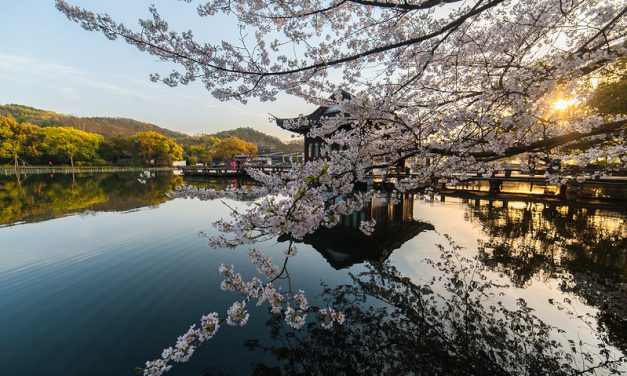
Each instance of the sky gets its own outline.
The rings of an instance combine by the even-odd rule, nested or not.
[[[149,74],[155,72],[166,73],[172,68],[120,40],[110,41],[101,34],[84,30],[55,9],[54,0],[0,0],[0,13],[3,17],[0,26],[0,104],[15,103],[77,116],[95,116],[124,117],[155,124],[170,129],[190,134],[211,133],[243,126],[248,126],[286,140],[291,139],[292,134],[279,128],[269,120],[269,113],[281,117],[292,117],[313,111],[316,106],[282,93],[274,102],[262,102],[251,100],[245,105],[238,102],[222,102],[213,98],[200,82],[174,88],[149,81]],[[137,25],[137,18],[148,16],[148,6],[153,2],[174,30],[194,29],[196,35],[209,42],[236,36],[234,25],[228,18],[208,19],[195,16],[194,5],[182,1],[162,0],[69,0],[71,4],[78,5],[94,11],[103,11],[130,26]]]

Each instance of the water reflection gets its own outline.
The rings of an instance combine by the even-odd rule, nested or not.
[[[627,368],[614,362],[626,351],[626,225],[624,212],[540,202],[498,201],[446,198],[445,202],[420,203],[410,194],[395,199],[381,193],[361,212],[342,218],[339,226],[309,235],[289,267],[295,287],[310,293],[312,306],[330,304],[346,313],[347,323],[331,332],[320,328],[311,317],[307,330],[291,333],[284,322],[257,307],[248,326],[215,337],[192,362],[172,371],[173,375],[202,374],[206,364],[214,371],[248,374],[253,363],[257,374],[439,374],[576,373],[597,365],[600,374]],[[44,219],[94,211],[126,211],[167,201],[166,193],[182,182],[180,177],[162,173],[140,185],[135,174],[77,175],[73,182],[71,176],[31,176],[19,184],[13,179],[0,179],[0,224],[42,221],[36,225],[0,228],[3,260],[23,260],[0,274],[0,328],[0,349],[13,364],[0,362],[0,374],[132,374],[131,370],[156,354],[207,310],[226,311],[233,297],[220,291],[216,271],[220,262],[249,265],[246,252],[207,252],[205,241],[196,235],[211,220],[217,220],[229,211],[219,202],[174,200],[152,211],[135,211],[127,215],[107,214],[43,223]],[[442,217],[452,225],[447,228],[453,238],[484,238],[477,259],[463,259],[476,250],[472,246],[464,253],[447,244],[431,253],[438,231],[445,232]],[[218,189],[247,182],[185,179],[187,183]],[[378,221],[371,237],[358,230],[360,222],[373,218]],[[270,244],[266,252],[282,260],[284,247]],[[554,299],[550,314],[536,304]],[[249,337],[248,347],[258,351],[248,352],[240,346]],[[438,253],[430,264],[417,262]],[[564,298],[572,298],[579,313]],[[329,284],[320,288],[320,279]],[[519,299],[529,292],[527,301]]]
[[[447,374],[541,374],[618,373],[626,371],[627,335],[627,226],[625,212],[591,207],[568,206],[553,202],[533,202],[462,199],[466,220],[480,224],[484,236],[475,259],[463,258],[452,240],[448,247],[440,246],[440,259],[425,261],[435,269],[435,276],[428,283],[415,283],[415,276],[402,275],[388,260],[392,252],[423,231],[435,229],[432,225],[413,220],[414,196],[406,194],[396,201],[385,195],[379,195],[361,211],[342,218],[341,223],[333,229],[321,229],[303,241],[313,246],[336,270],[367,261],[366,271],[351,274],[354,283],[326,288],[322,296],[329,304],[347,312],[347,324],[332,333],[311,322],[305,334],[291,332],[279,318],[268,320],[274,342],[265,344],[256,339],[247,341],[248,348],[275,355],[280,365],[256,364],[256,374],[419,374],[423,372]],[[547,285],[556,280],[563,294],[546,296],[559,322],[570,322],[565,326],[554,326],[544,322],[517,292],[538,280]],[[358,231],[359,224],[372,218],[378,220],[375,232],[369,237]],[[568,299],[575,294],[585,306],[597,308],[585,313],[577,312],[577,306]]]
[[[49,175],[43,174],[31,175],[19,179],[9,176],[0,176],[0,226],[43,221],[73,214],[106,211],[127,211],[143,207],[158,205],[168,200],[167,194],[183,183],[183,178],[168,172],[156,172],[143,184],[138,181],[138,173],[65,174]],[[220,190],[229,187],[240,187],[249,182],[233,179],[199,179],[186,182],[201,187],[208,187]]]
[[[507,274],[517,286],[523,287],[535,279],[558,279],[564,292],[573,292],[588,304],[599,308],[598,321],[602,330],[606,330],[612,342],[622,350],[627,352],[627,217],[624,212],[592,208],[560,205],[556,203],[513,202],[472,199],[463,201],[468,205],[466,215],[469,220],[480,223],[488,238],[480,247],[480,260],[492,269]]]
[[[322,255],[332,267],[338,270],[368,261],[372,265],[380,266],[389,258],[393,251],[399,248],[407,241],[414,238],[421,232],[435,229],[431,224],[417,221],[413,219],[414,205],[414,194],[403,194],[393,197],[389,194],[381,193],[371,199],[362,210],[349,215],[341,216],[340,223],[332,228],[320,228],[313,234],[306,236],[302,242],[310,245]],[[375,218],[376,222],[373,232],[369,235],[365,235],[359,228],[360,224]]]
[[[182,178],[169,173],[160,173],[148,180],[146,184],[142,184],[137,181],[137,174],[95,174],[57,175],[30,175],[25,179],[19,180],[9,177],[0,177],[0,225],[37,222],[87,211],[126,211],[146,206],[159,204],[167,200],[166,193],[182,183]]]
[[[388,261],[382,268],[368,267],[365,271],[351,275],[354,282],[324,289],[323,297],[330,305],[347,313],[347,323],[332,331],[326,330],[316,323],[310,323],[305,334],[291,332],[279,318],[270,319],[266,324],[270,328],[274,342],[271,346],[253,338],[246,343],[249,348],[274,355],[281,365],[273,367],[259,362],[254,369],[256,374],[452,374],[474,375],[479,374],[550,374],[567,375],[594,372],[610,373],[624,371],[625,357],[610,349],[602,336],[597,337],[595,342],[584,342],[559,328],[548,325],[538,317],[524,299],[518,299],[510,308],[498,298],[508,287],[492,282],[485,272],[485,265],[461,257],[455,244],[440,246],[441,258],[428,262],[437,272],[437,276],[420,285],[400,273]],[[562,309],[568,311],[569,307],[563,304]]]

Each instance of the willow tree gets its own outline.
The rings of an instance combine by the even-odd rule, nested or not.
[[[370,193],[354,192],[355,183],[364,181],[372,169],[386,169],[406,160],[417,174],[400,182],[397,189],[410,189],[431,176],[444,176],[460,172],[493,171],[512,159],[519,158],[524,168],[527,153],[535,153],[548,160],[558,159],[584,165],[606,157],[623,167],[627,161],[625,139],[627,120],[624,114],[604,113],[586,105],[598,78],[614,71],[617,60],[625,54],[626,6],[622,0],[326,0],[297,1],[219,0],[202,1],[195,7],[200,18],[230,17],[241,32],[232,40],[200,41],[191,30],[173,31],[154,5],[136,29],[115,21],[110,15],[95,13],[58,0],[56,8],[85,29],[103,33],[108,39],[121,39],[143,52],[179,67],[172,72],[151,74],[151,79],[172,86],[200,81],[219,100],[274,100],[280,91],[316,103],[336,107],[343,116],[328,117],[311,129],[310,136],[319,136],[335,146],[322,160],[310,162],[280,177],[250,171],[263,185],[261,202],[244,211],[233,211],[233,222],[222,221],[216,224],[223,232],[211,244],[233,246],[285,234],[299,240],[320,226],[334,226],[341,215],[360,209]],[[205,316],[202,331],[182,338],[203,342],[217,330],[217,316]],[[151,363],[148,368],[158,374],[172,360],[189,359],[177,348],[163,356],[163,363]],[[218,193],[188,189],[180,194],[214,198]],[[235,318],[247,317],[241,303],[228,311]],[[297,310],[284,301],[282,308],[293,323]],[[340,202],[327,200],[333,196],[351,197]],[[343,90],[351,92],[352,96],[332,95]],[[301,126],[304,120],[291,122],[293,126]]]

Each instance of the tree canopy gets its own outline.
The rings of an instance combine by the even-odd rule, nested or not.
[[[215,147],[212,154],[214,158],[222,160],[228,160],[232,159],[235,154],[257,154],[257,149],[256,145],[248,143],[236,137],[231,137],[220,140]]]
[[[44,154],[55,157],[60,160],[68,160],[73,167],[75,161],[89,161],[96,158],[98,149],[103,141],[103,137],[99,135],[85,132],[73,128],[65,127],[47,127],[38,129],[39,146]]]
[[[148,164],[171,165],[173,161],[177,161],[183,158],[183,148],[173,140],[156,132],[149,131],[147,132],[139,132],[129,138],[129,140],[131,145],[136,154],[142,158],[143,162]]]
[[[606,114],[627,115],[627,57],[622,57],[613,64],[609,65],[606,75],[601,77],[599,85],[593,91],[589,99],[588,104],[596,109],[601,113]]]
[[[36,132],[38,132],[38,127],[28,123],[18,123],[14,118],[0,116],[0,158],[8,158],[13,159],[14,164],[17,168],[20,159],[25,155],[32,157],[39,154],[36,144],[34,140]]]
[[[302,141],[298,140],[286,143],[282,141],[277,137],[271,136],[249,127],[241,127],[231,130],[216,132],[213,136],[220,138],[236,137],[246,142],[275,151],[288,153],[303,152],[303,145]]]
[[[152,131],[146,132],[139,132],[127,138],[117,136],[105,141],[101,135],[82,131],[69,127],[41,127],[25,122],[20,122],[12,117],[0,116],[0,159],[10,160],[17,167],[19,163],[45,164],[49,162],[74,164],[76,162],[101,165],[106,163],[118,165],[171,165],[173,161],[187,159],[190,164],[200,163],[207,164],[215,161],[230,161],[235,154],[257,154],[256,144],[246,142],[234,136],[220,138],[213,135],[204,135],[189,137],[184,147],[180,145],[173,139]]]

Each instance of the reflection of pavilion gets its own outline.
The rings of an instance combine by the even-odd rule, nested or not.
[[[360,211],[342,217],[339,224],[332,228],[322,227],[312,234],[305,237],[303,242],[312,246],[336,269],[341,269],[367,261],[376,266],[382,264],[389,258],[393,251],[399,248],[406,242],[424,231],[435,229],[431,224],[415,221],[413,217],[413,210],[414,194],[404,194],[397,198],[397,203],[390,201],[388,196],[381,196],[375,197]],[[373,218],[377,221],[373,233],[369,236],[364,234],[359,228],[360,222],[369,220]]]

